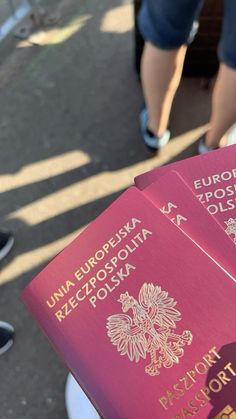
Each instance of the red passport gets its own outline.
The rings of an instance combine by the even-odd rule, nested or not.
[[[198,156],[157,168],[149,172],[135,178],[135,183],[139,189],[143,189],[162,176],[172,170],[177,171],[186,181],[200,201],[208,210],[210,214],[216,218],[221,224],[225,231],[236,245],[236,145],[232,145],[227,147]]]
[[[156,181],[152,183],[141,192],[155,205],[192,240],[217,263],[231,275],[234,281],[236,277],[235,248],[234,243],[229,239],[220,223],[213,218],[193,193],[181,176],[176,171],[170,171],[162,176]]]
[[[131,188],[100,216],[73,242],[58,255],[49,264],[29,285],[23,292],[22,298],[95,406],[102,417],[109,419],[180,418],[196,417],[200,418],[217,417],[223,412],[236,410],[235,399],[236,370],[235,347],[236,321],[234,304],[236,295],[235,283],[216,264],[135,188]]]

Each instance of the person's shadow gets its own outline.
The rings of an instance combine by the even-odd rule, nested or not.
[[[221,358],[217,360],[217,361],[209,370],[206,381],[206,386],[209,392],[210,402],[213,407],[210,413],[208,414],[207,419],[236,419],[236,342],[224,345],[218,352]]]

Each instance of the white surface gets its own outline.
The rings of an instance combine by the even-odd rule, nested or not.
[[[236,124],[234,124],[230,129],[227,134],[227,145],[231,145],[236,143]]]
[[[65,397],[67,413],[68,415],[68,419],[100,419],[100,417],[95,409],[80,387],[71,374],[68,374],[65,390]]]

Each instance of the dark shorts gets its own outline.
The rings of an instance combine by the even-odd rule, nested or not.
[[[141,10],[139,14],[139,25],[140,31],[145,40],[162,49],[175,49],[184,44],[188,44],[192,39],[196,31],[196,25],[193,24],[198,18],[204,0],[143,0]],[[236,0],[224,0],[224,14],[222,31],[218,49],[218,59],[230,67],[236,69]]]

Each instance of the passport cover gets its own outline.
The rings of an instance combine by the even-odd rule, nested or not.
[[[232,392],[233,387],[235,395],[236,374],[235,347],[236,320],[234,304],[236,292],[235,284],[224,272],[146,198],[134,187],[127,191],[86,229],[80,236],[60,253],[23,291],[22,298],[101,415],[106,419],[183,418],[192,417],[207,418],[213,411],[215,415],[235,410],[235,399]]]
[[[235,281],[236,275],[235,252],[235,246],[225,233],[220,223],[215,220],[192,192],[188,185],[178,173],[171,170],[156,181],[152,183],[141,192],[155,205],[191,239],[217,263],[231,275]]]
[[[217,150],[164,166],[155,169],[149,172],[135,178],[135,184],[141,190],[171,170],[177,171],[186,181],[194,193],[200,201],[208,210],[210,214],[216,218],[221,224],[225,231],[236,245],[236,144]]]

